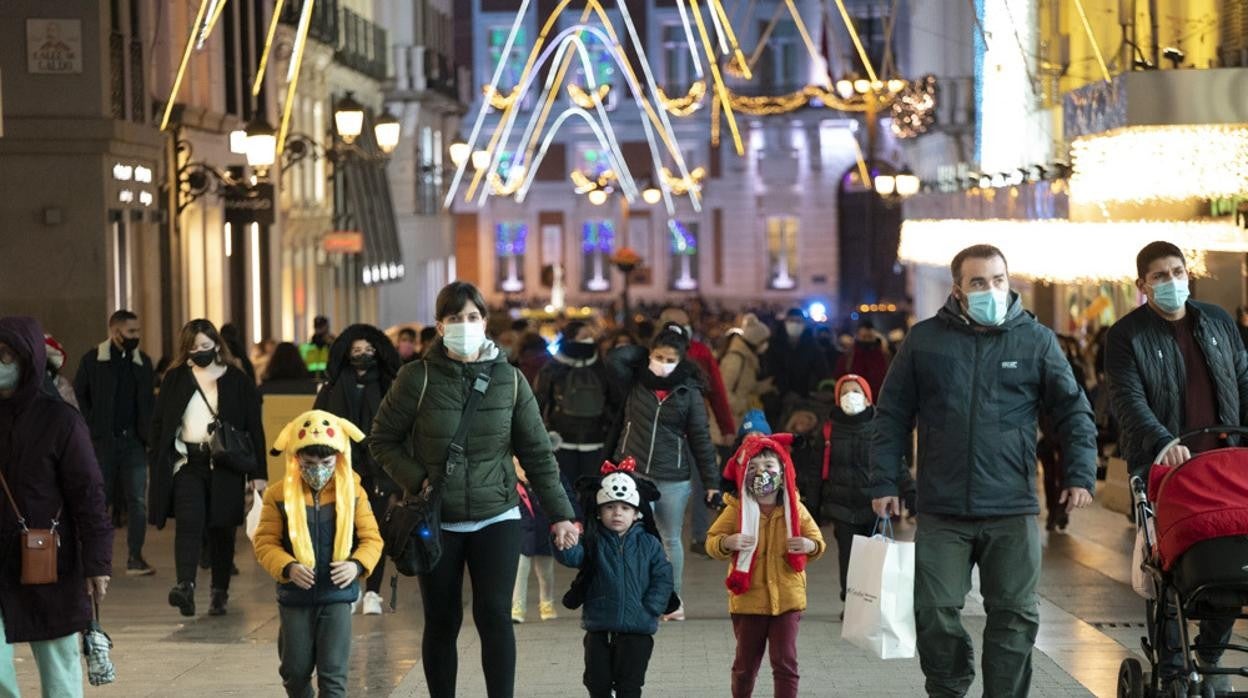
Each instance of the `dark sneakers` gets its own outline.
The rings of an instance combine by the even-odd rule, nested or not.
[[[148,564],[140,555],[128,557],[126,572],[126,576],[149,576],[155,574],[155,569]]]
[[[216,589],[212,589],[210,607],[207,614],[214,616],[220,616],[227,614],[228,593],[226,590]]]
[[[169,605],[179,609],[182,616],[191,617],[195,615],[194,591],[195,587],[194,583],[188,582],[181,582],[174,586],[170,591],[168,597]]]

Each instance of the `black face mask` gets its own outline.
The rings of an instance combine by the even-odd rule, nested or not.
[[[377,365],[377,360],[375,355],[368,354],[352,355],[350,361],[351,365],[356,369],[362,371],[367,371]]]
[[[190,360],[197,366],[201,368],[205,368],[212,364],[217,359],[217,349],[208,350],[190,353]]]
[[[137,338],[123,338],[121,342],[121,347],[124,353],[131,353],[138,348],[140,340]]]
[[[580,361],[587,360],[596,355],[597,349],[596,344],[590,343],[584,343],[572,342],[561,345],[560,351],[566,356],[571,359]]]

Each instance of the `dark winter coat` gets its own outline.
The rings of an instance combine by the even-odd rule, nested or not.
[[[1096,433],[1090,406],[1052,332],[1023,309],[1018,295],[1013,293],[1004,324],[994,327],[975,326],[962,312],[959,302],[951,297],[935,317],[916,324],[892,364],[877,402],[876,429],[872,455],[872,497],[897,496],[899,471],[910,446],[912,429],[918,428],[918,508],[925,513],[966,517],[996,517],[1039,513],[1035,485],[1037,424],[1039,410],[1049,412],[1067,458],[1064,487],[1094,488],[1096,467]]]
[[[1133,474],[1145,471],[1164,445],[1182,433],[1186,382],[1185,363],[1170,324],[1145,304],[1112,325],[1107,336],[1105,365],[1113,411],[1118,423],[1121,449]],[[1189,300],[1185,308],[1195,319],[1195,338],[1207,362],[1216,395],[1218,421],[1224,425],[1248,425],[1248,358],[1235,323],[1225,311],[1216,306]]]
[[[466,364],[450,358],[440,340],[433,345],[424,361],[405,364],[383,401],[372,428],[369,440],[372,456],[403,490],[417,492],[426,478],[443,481],[442,514],[446,522],[487,520],[519,505],[513,456],[517,456],[543,507],[553,522],[574,518],[572,507],[561,485],[558,467],[530,385],[491,342],[483,348],[483,360]],[[444,481],[447,454],[477,374],[489,370],[491,382],[474,418],[465,445],[467,466]]]
[[[0,606],[7,643],[42,641],[64,637],[86,629],[92,618],[92,606],[85,592],[85,578],[111,575],[113,531],[106,514],[102,478],[85,421],[72,406],[41,391],[46,360],[43,330],[33,318],[0,317],[0,340],[11,347],[21,363],[21,378],[14,396],[0,402],[0,469],[30,528],[47,528],[60,511],[58,530],[61,542],[57,557],[58,581],[54,584],[30,586],[20,584],[20,528],[7,498],[0,494]]]
[[[541,369],[534,384],[534,392],[545,423],[550,430],[559,434],[565,444],[605,444],[609,427],[618,420],[618,398],[608,375],[604,362],[596,355],[580,362],[561,353]],[[596,374],[602,386],[604,410],[599,417],[568,416],[561,411],[560,404],[570,374],[577,370],[588,370]]]
[[[636,473],[660,481],[689,481],[697,473],[706,489],[719,489],[719,476],[715,449],[711,438],[702,385],[695,365],[683,361],[667,380],[655,378],[648,369],[648,353],[643,347],[623,346],[612,350],[608,356],[608,368],[613,380],[630,386],[623,410],[623,422],[618,439],[608,447],[617,461],[630,456],[636,460]],[[653,385],[660,385],[671,391],[661,402],[654,390]]]
[[[832,376],[832,367],[828,364],[823,350],[819,345],[811,328],[806,329],[796,343],[792,341],[782,327],[772,333],[765,359],[765,370],[773,377],[777,393],[782,398],[791,393],[805,398],[814,393],[819,382]]]
[[[326,370],[327,380],[317,395],[314,407],[351,421],[367,436],[370,432],[382,399],[393,383],[402,364],[397,351],[384,333],[371,325],[355,324],[345,329],[331,345],[329,362]],[[370,455],[366,439],[362,442],[352,442],[352,465],[363,481],[366,491],[389,494],[397,491],[397,487]],[[360,338],[367,341],[376,349],[377,366],[360,378],[350,362],[351,345]]]
[[[521,554],[527,556],[550,556],[552,552],[550,521],[544,512],[533,490],[520,482],[517,490],[521,495],[521,527],[522,535]],[[570,484],[561,475],[561,484],[573,507],[576,519],[581,519],[581,513]]]
[[[594,560],[586,561],[586,540],[584,536],[574,547],[564,550],[555,549],[554,554],[557,561],[568,567],[579,568],[583,562],[596,566],[585,596],[581,625],[587,632],[614,632],[652,634],[657,632],[659,616],[663,614],[673,591],[673,570],[659,539],[637,522],[621,537],[595,521]]]
[[[170,368],[164,376],[157,401],[152,429],[153,440],[150,446],[149,460],[151,471],[148,510],[150,523],[162,529],[169,518],[173,517],[174,465],[182,457],[175,444],[187,405],[196,393],[196,382],[191,368],[184,365]],[[254,382],[240,369],[232,366],[218,379],[218,414],[222,420],[248,433],[255,453],[256,470],[249,477],[263,477],[267,462],[265,437],[261,416],[261,401]],[[208,526],[236,526],[244,523],[244,487],[248,476],[223,467],[212,467],[210,482],[210,508],[208,515]]]
[[[870,524],[877,518],[871,506],[872,497],[870,487],[871,469],[870,454],[875,432],[874,422],[875,408],[869,407],[859,415],[848,415],[838,405],[831,409],[831,449],[827,479],[823,484],[819,513],[820,521],[835,520],[855,524]],[[898,490],[893,496],[903,496],[914,487],[913,479],[905,461],[897,475]]]
[[[856,340],[850,349],[839,357],[835,365],[834,378],[839,378],[848,374],[855,374],[863,377],[870,387],[873,395],[878,395],[880,391],[890,363],[890,358],[880,341],[864,342]]]
[[[74,388],[79,408],[90,429],[92,440],[99,441],[111,440],[114,436],[114,402],[117,378],[115,372],[117,368],[131,372],[136,386],[137,402],[135,407],[137,431],[135,435],[145,445],[149,444],[151,436],[147,431],[151,424],[155,401],[155,376],[151,359],[140,350],[135,350],[131,359],[123,359],[119,368],[112,365],[111,340],[106,342],[82,356],[74,382]]]

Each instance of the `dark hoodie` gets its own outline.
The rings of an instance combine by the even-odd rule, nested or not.
[[[8,643],[52,640],[84,630],[92,618],[92,607],[84,591],[86,577],[110,575],[113,532],[106,515],[102,479],[85,422],[73,407],[41,391],[46,356],[43,331],[35,319],[24,317],[0,318],[0,339],[18,355],[22,372],[14,396],[0,400],[0,468],[30,528],[48,528],[59,514],[58,581],[54,584],[27,586],[20,584],[20,528],[8,499],[0,496],[0,607]]]
[[[773,330],[765,358],[767,371],[774,377],[777,392],[782,398],[791,393],[805,398],[811,395],[820,381],[832,376],[832,367],[828,365],[824,352],[817,342],[812,328],[808,326],[796,342],[790,339],[782,324],[778,329]]]
[[[368,435],[383,398],[390,388],[402,364],[397,350],[383,332],[372,325],[355,324],[346,328],[335,340],[330,348],[326,382],[318,393],[314,407],[329,412],[352,422]],[[370,493],[380,491],[397,491],[397,487],[376,464],[369,452],[366,441],[352,444],[352,466],[361,476],[364,486]],[[357,373],[350,360],[351,346],[357,340],[366,340],[376,351],[376,365],[362,376]]]
[[[552,431],[557,432],[566,444],[584,445],[605,443],[610,425],[615,424],[618,419],[618,396],[610,380],[603,360],[598,356],[596,344],[577,344],[573,343],[560,348],[554,359],[541,368],[534,383],[534,391],[546,425]],[[569,377],[578,371],[578,379],[589,378],[581,385],[591,386],[596,377],[602,395],[603,412],[595,417],[566,415],[560,408],[563,397],[568,393]],[[583,375],[586,371],[593,375]]]

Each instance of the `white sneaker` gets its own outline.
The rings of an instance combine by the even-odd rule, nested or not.
[[[363,609],[362,614],[366,616],[371,615],[383,615],[382,598],[377,592],[368,591],[364,594],[362,603]]]

